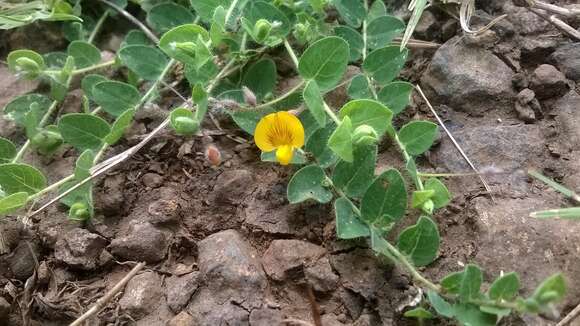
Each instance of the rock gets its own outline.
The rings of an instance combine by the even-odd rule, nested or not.
[[[100,210],[107,216],[113,216],[121,214],[126,204],[126,201],[124,196],[125,174],[119,174],[105,177],[102,188],[102,190],[97,193],[98,198],[95,202],[100,206]]]
[[[441,30],[441,36],[443,41],[447,41],[453,37],[457,34],[458,25],[457,20],[453,19],[449,19],[442,25]]]
[[[227,170],[218,177],[213,191],[214,197],[216,202],[224,204],[235,204],[243,201],[249,188],[253,183],[253,176],[248,170]]]
[[[276,309],[266,308],[268,307],[264,307],[252,310],[249,317],[249,326],[265,326],[282,325],[282,315],[280,311]]]
[[[39,250],[38,245],[31,241],[21,240],[8,259],[8,263],[11,271],[12,271],[13,277],[19,280],[24,281],[32,275],[34,270],[36,266],[36,259],[40,260]]]
[[[30,80],[20,79],[14,73],[10,72],[7,66],[0,64],[0,94],[3,94],[0,98],[0,109],[2,109],[11,101],[16,97],[34,91],[38,87],[39,83],[37,80]]]
[[[518,46],[521,52],[520,59],[521,64],[526,67],[533,67],[540,64],[544,63],[548,57],[552,54],[558,45],[559,41],[555,38],[538,37],[534,36],[529,36],[518,39]]]
[[[193,317],[186,312],[182,311],[170,320],[166,325],[167,326],[194,326],[196,325],[194,320]]]
[[[331,313],[327,314],[325,314],[321,316],[321,324],[327,326],[344,326],[345,324],[338,320],[339,318],[335,314]]]
[[[520,72],[513,75],[512,82],[512,84],[516,90],[521,90],[529,87],[529,80],[525,74]]]
[[[566,77],[576,82],[580,82],[580,43],[578,42],[569,44],[563,45],[557,48],[550,58],[553,63],[558,67],[558,69],[564,73]]]
[[[119,301],[119,305],[122,310],[128,313],[135,319],[140,319],[151,312],[156,310],[156,307],[162,295],[161,282],[160,276],[154,272],[145,272],[134,277],[127,283],[123,296]]]
[[[180,206],[176,199],[161,199],[153,202],[149,205],[147,211],[148,219],[151,223],[158,224],[169,223],[176,222],[179,216]]]
[[[163,183],[163,177],[155,173],[147,173],[142,176],[142,181],[144,185],[145,186],[149,188],[156,188],[160,187]]]
[[[527,104],[531,102],[531,101],[535,99],[535,93],[531,90],[527,88],[525,89],[523,89],[517,96],[517,101],[522,104]]]
[[[532,123],[536,121],[536,118],[535,113],[533,110],[529,105],[525,104],[521,104],[520,102],[516,102],[515,105],[515,109],[518,115],[518,118],[523,121],[527,123]]]
[[[517,96],[517,100],[515,104],[515,109],[518,114],[518,118],[527,123],[533,123],[536,119],[536,113],[532,107],[537,108],[541,108],[539,103],[537,99],[535,99],[535,94],[531,89],[526,88],[520,92]]]
[[[196,295],[194,301],[189,305],[188,310],[192,317],[196,326],[234,325],[245,326],[249,326],[249,311],[230,301],[223,302],[214,297],[210,289],[203,289],[199,295]]]
[[[254,307],[259,305],[267,282],[266,278],[257,258],[255,251],[241,236],[236,230],[227,230],[213,234],[198,243],[198,264],[200,272],[207,284],[212,297],[219,302],[234,301],[248,307]]]
[[[313,287],[315,291],[323,292],[327,292],[335,290],[337,286],[339,278],[332,270],[328,257],[323,257],[310,266],[305,269],[305,275],[307,280]]]
[[[385,286],[389,278],[390,270],[389,266],[382,266],[379,261],[372,251],[368,249],[357,249],[350,252],[331,256],[330,260],[333,267],[340,276],[343,287],[359,294],[367,300],[371,300],[375,297],[379,290]]]
[[[136,223],[130,226],[128,234],[117,238],[112,241],[110,247],[111,251],[114,255],[127,260],[131,260],[144,261],[148,263],[158,262],[164,258],[168,247],[168,240],[165,234],[149,223]]]
[[[506,1],[503,7],[503,12],[508,15],[507,19],[514,25],[515,30],[519,32],[522,35],[529,35],[541,33],[549,29],[551,24],[525,8],[521,7],[517,7],[512,4],[511,1]]]
[[[107,243],[106,239],[99,235],[90,232],[85,229],[79,228],[75,228],[68,232],[57,241],[55,249],[55,256],[56,260],[67,265],[72,268],[83,270],[92,270],[98,267],[100,256]]]
[[[359,295],[350,290],[346,289],[339,289],[339,294],[341,300],[348,312],[351,318],[354,320],[358,319],[362,312],[365,304],[364,299]]]
[[[546,64],[542,64],[536,69],[535,69],[531,78],[530,87],[536,94],[537,98],[541,100],[564,95],[568,90],[568,85],[565,76],[553,66]]]
[[[166,280],[166,293],[167,303],[170,309],[175,313],[181,312],[190,300],[194,292],[198,289],[199,283],[199,272],[194,272],[181,276],[175,276],[171,277]]]
[[[382,322],[376,316],[369,314],[362,314],[353,324],[353,326],[377,326],[382,325]]]
[[[262,263],[267,275],[271,278],[277,281],[282,281],[296,276],[302,273],[304,268],[315,262],[327,252],[324,248],[308,242],[297,240],[274,240],[264,254],[262,258]]]
[[[11,310],[11,306],[9,302],[3,297],[0,296],[0,320],[7,320],[9,314]]]
[[[429,9],[423,12],[418,23],[415,28],[415,32],[417,36],[421,39],[431,40],[435,39],[437,35],[440,31],[439,20],[435,16]]]
[[[576,151],[580,151],[580,94],[573,90],[554,103],[551,114],[555,115],[555,119],[558,124],[561,133],[560,142],[571,150]]]
[[[428,69],[421,79],[421,83],[434,100],[447,104],[458,110],[462,110],[469,113],[479,115],[494,108],[510,108],[514,93],[511,86],[512,84],[513,72],[505,63],[490,52],[482,48],[465,46],[457,37],[448,41],[437,50]]]

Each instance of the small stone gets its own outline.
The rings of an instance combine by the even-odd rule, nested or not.
[[[162,295],[161,282],[161,278],[154,272],[145,272],[134,277],[129,281],[125,289],[123,296],[119,301],[119,305],[121,309],[128,313],[135,319],[140,319],[151,312],[156,310],[156,307]]]
[[[48,265],[46,261],[42,261],[39,266],[37,272],[37,276],[39,285],[45,285],[49,283],[51,275]]]
[[[555,119],[561,131],[560,143],[565,146],[574,151],[580,151],[580,95],[573,90],[554,103],[551,114],[555,114]]]
[[[111,176],[107,176],[104,180],[102,190],[98,192],[99,199],[95,201],[100,206],[101,210],[105,216],[115,216],[121,214],[126,202],[124,195],[124,186],[126,182],[124,174],[116,174]]]
[[[175,313],[180,312],[187,305],[193,294],[197,289],[199,285],[199,272],[193,272],[182,276],[172,276],[166,280],[166,293],[167,303],[170,309]]]
[[[10,304],[5,298],[0,296],[0,320],[7,320],[9,314],[11,309],[11,305]]]
[[[182,311],[170,320],[166,325],[167,326],[194,326],[196,325],[194,320],[193,317],[186,312]]]
[[[149,220],[151,223],[158,224],[169,223],[174,222],[178,219],[179,215],[180,205],[176,200],[172,199],[160,199],[149,204],[147,212],[148,212]]]
[[[13,274],[14,278],[24,281],[29,278],[32,274],[36,266],[36,259],[40,259],[38,246],[34,243],[29,241],[21,240],[8,259],[9,266]]]
[[[423,12],[418,23],[415,28],[415,33],[420,39],[433,40],[440,31],[439,21],[431,11],[427,10]]]
[[[218,177],[213,191],[215,200],[219,203],[228,204],[235,204],[244,200],[246,194],[253,182],[253,176],[248,170],[227,170]]]
[[[110,247],[112,254],[126,260],[131,260],[144,261],[148,263],[152,263],[157,262],[163,259],[167,250],[168,245],[168,241],[164,233],[156,228],[151,223],[137,223],[130,226],[128,235],[116,238],[112,241]]]
[[[316,291],[323,292],[328,292],[336,289],[337,284],[339,279],[337,275],[333,272],[328,257],[324,256],[313,264],[313,265],[306,268],[305,273],[306,278]]]
[[[536,121],[536,118],[535,113],[531,107],[527,104],[521,104],[519,101],[515,103],[515,109],[518,115],[518,118],[523,121],[527,123],[532,123]]]
[[[546,64],[541,64],[534,72],[531,79],[530,87],[536,94],[537,98],[541,100],[564,95],[568,90],[568,85],[565,76],[553,66]]]
[[[151,188],[156,188],[160,187],[163,183],[163,178],[162,176],[155,173],[147,173],[142,176],[142,181],[144,185],[145,186]]]
[[[341,284],[346,288],[360,295],[368,300],[372,300],[381,289],[386,285],[389,278],[390,271],[389,266],[382,266],[372,251],[367,249],[357,249],[350,252],[341,254],[333,255],[330,260],[332,265],[341,277]]]
[[[264,254],[262,261],[264,269],[270,278],[278,281],[282,281],[300,274],[303,270],[303,268],[315,262],[327,252],[324,248],[308,242],[297,240],[274,240]]]
[[[563,45],[557,48],[550,58],[553,63],[564,73],[566,77],[576,82],[580,82],[580,42],[577,42],[569,44]]]
[[[56,260],[67,265],[73,269],[88,270],[94,270],[98,265],[100,256],[107,243],[106,239],[99,235],[90,232],[85,229],[79,228],[75,228],[66,233],[66,234],[57,241],[55,249],[55,256]]]
[[[525,74],[520,72],[515,74],[514,75],[512,79],[512,84],[516,90],[521,90],[529,87],[529,80]]]
[[[517,96],[517,101],[521,104],[527,104],[531,102],[535,97],[535,93],[531,90],[527,88],[525,89],[523,89]]]
[[[260,308],[252,310],[249,317],[249,322],[251,326],[267,326],[282,325],[282,315],[279,309],[265,308]]]

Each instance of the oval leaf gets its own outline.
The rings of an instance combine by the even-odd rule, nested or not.
[[[135,108],[139,103],[141,99],[141,96],[136,88],[131,85],[117,81],[107,81],[98,83],[93,87],[92,91],[95,102],[103,108],[108,113],[114,116],[119,116],[127,110]]]
[[[159,46],[163,52],[165,52],[168,56],[181,62],[187,64],[198,67],[199,63],[190,55],[185,53],[176,47],[176,43],[195,43],[199,37],[205,42],[209,41],[209,33],[201,26],[194,24],[189,24],[176,27],[163,34],[159,42]]]
[[[387,47],[376,49],[369,54],[363,63],[362,67],[364,71],[371,75],[374,80],[381,85],[385,85],[392,81],[399,73],[406,61],[408,54],[408,49],[400,50],[399,46],[387,46]]]
[[[370,235],[369,227],[360,221],[355,214],[351,202],[347,198],[341,197],[335,201],[334,206],[336,218],[336,225],[337,237],[341,239],[352,239],[362,237],[366,237]]]
[[[335,153],[343,160],[347,162],[353,162],[353,153],[352,124],[349,117],[347,115],[339,125],[334,131],[330,137],[328,141],[328,147]]]
[[[271,23],[276,22],[280,24],[279,26],[275,28],[271,31],[270,35],[277,36],[281,38],[285,37],[290,31],[291,27],[290,22],[286,14],[271,4],[263,1],[251,1],[247,7],[246,5],[245,17],[252,27],[260,19],[266,19]]]
[[[34,194],[46,187],[46,179],[42,173],[37,169],[29,165],[14,163],[7,163],[5,164],[0,164],[0,188],[5,194],[9,195],[21,192],[24,192],[30,195]]]
[[[83,90],[86,96],[91,99],[94,99],[93,93],[93,89],[95,85],[101,82],[107,81],[107,78],[101,75],[97,74],[89,74],[84,77],[81,82],[81,87]]]
[[[160,33],[164,33],[174,27],[185,24],[192,23],[196,17],[190,11],[189,9],[175,3],[170,2],[166,2],[153,6],[147,14],[146,21],[153,29]]]
[[[110,145],[113,145],[119,141],[123,136],[126,130],[128,129],[132,122],[134,115],[136,111],[133,109],[129,109],[116,119],[112,126],[111,131],[105,138],[104,141]]]
[[[98,64],[101,60],[101,54],[100,50],[93,45],[87,42],[78,40],[70,43],[67,49],[68,55],[74,57],[75,67],[78,68],[85,68],[94,65]]]
[[[303,98],[310,112],[320,127],[324,127],[326,124],[326,113],[324,107],[325,104],[319,88],[315,80],[310,80],[307,84],[303,92]]]
[[[520,286],[520,282],[517,273],[511,272],[500,277],[495,280],[490,287],[489,291],[489,295],[490,299],[495,300],[512,300],[518,293]]]
[[[39,94],[28,94],[26,95],[18,96],[12,100],[5,106],[4,110],[4,114],[21,126],[24,126],[25,122],[25,117],[31,110],[31,106],[34,102],[38,110],[38,112],[43,113],[47,111],[53,101],[49,98],[43,95]]]
[[[364,195],[361,204],[361,218],[365,221],[370,224],[378,223],[380,225],[386,225],[399,220],[404,216],[407,206],[407,193],[404,180],[400,172],[394,169],[389,169],[375,179]]]
[[[324,185],[326,178],[324,171],[319,166],[311,165],[301,169],[293,176],[288,185],[287,192],[287,196],[290,203],[294,204],[302,202],[309,199],[313,199],[320,203],[327,203],[331,200],[333,196],[331,191],[327,189]]]
[[[306,79],[312,79],[316,81],[321,90],[326,90],[330,89],[340,81],[346,69],[349,57],[349,51],[348,44],[342,38],[330,36],[322,39],[315,42],[307,48],[300,59],[298,69],[301,76]]]
[[[248,87],[256,96],[259,102],[260,101],[269,94],[272,94],[276,85],[277,73],[276,65],[274,61],[270,59],[261,59],[250,66],[245,73],[243,78],[242,85]]]
[[[350,57],[350,61],[353,62],[358,61],[362,56],[363,49],[364,47],[364,43],[363,38],[359,32],[350,27],[346,26],[338,26],[334,28],[334,34],[339,37],[343,38],[349,45]]]
[[[391,124],[392,116],[392,112],[382,104],[373,100],[353,100],[343,106],[340,111],[340,118],[342,119],[347,115],[351,120],[353,129],[363,125],[368,125],[374,129],[379,137],[383,135]]]
[[[155,80],[159,78],[169,61],[167,57],[160,51],[156,48],[149,46],[137,45],[123,47],[118,53],[119,57],[126,66],[140,77],[146,80]]]
[[[365,19],[366,15],[366,10],[363,1],[367,0],[334,0],[333,3],[339,13],[341,18],[349,25],[356,28],[360,27],[361,23]]]
[[[71,113],[61,117],[58,123],[58,128],[65,142],[69,143],[76,148],[83,151],[87,149],[98,150],[103,144],[104,140],[110,133],[111,129],[108,123],[103,119],[94,115],[78,113]]]
[[[365,145],[355,147],[353,154],[354,158],[352,163],[341,161],[337,164],[333,172],[332,181],[337,188],[343,190],[348,197],[355,198],[361,198],[373,181],[377,152],[377,146],[369,144]]]
[[[398,134],[401,142],[405,147],[406,151],[411,155],[415,156],[423,153],[431,147],[438,135],[438,126],[432,122],[424,121],[413,121],[402,127]]]
[[[3,198],[0,198],[0,215],[11,213],[25,206],[27,202],[28,198],[28,193],[24,192],[18,192]]]
[[[409,103],[412,91],[414,87],[411,83],[405,82],[396,81],[387,84],[381,89],[377,95],[379,101],[386,105],[395,115],[403,111]]]
[[[371,21],[367,28],[367,36],[368,38],[367,45],[370,49],[374,49],[389,45],[393,40],[396,37],[400,36],[404,31],[406,26],[404,22],[398,18],[393,16],[381,16]]]
[[[16,156],[17,152],[16,146],[9,140],[4,138],[0,137],[0,163],[5,163],[9,162]]]
[[[328,145],[329,139],[335,128],[335,124],[329,124],[324,128],[320,128],[315,131],[308,139],[306,143],[305,150],[310,153],[315,157],[317,164],[323,168],[331,167],[336,162],[337,158],[334,152],[330,149]]]
[[[439,233],[436,225],[429,217],[421,216],[416,225],[406,228],[399,236],[397,245],[400,250],[409,257],[415,266],[425,266],[432,262],[436,258],[440,243]]]
[[[368,79],[364,75],[360,74],[352,78],[349,86],[347,90],[347,93],[351,99],[368,99],[372,98],[372,94],[369,86]]]
[[[434,191],[433,197],[431,199],[434,204],[434,208],[438,209],[443,207],[447,205],[451,201],[452,197],[451,193],[449,191],[445,185],[439,179],[433,178],[429,178],[425,183],[425,190],[430,190]]]

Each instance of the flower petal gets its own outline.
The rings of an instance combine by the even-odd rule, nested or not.
[[[273,123],[275,119],[274,120],[271,113],[261,119],[258,123],[254,132],[254,140],[257,146],[260,150],[264,152],[268,152],[272,151],[277,148],[272,144],[270,135]]]
[[[276,151],[276,158],[280,163],[282,165],[287,165],[291,162],[293,155],[293,153],[294,149],[290,146],[285,146],[287,145],[283,146],[280,146]]]

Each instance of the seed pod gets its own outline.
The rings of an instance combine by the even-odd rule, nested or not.
[[[173,126],[177,133],[183,135],[191,135],[195,133],[196,133],[199,128],[199,122],[195,121],[194,119],[187,117],[178,117],[176,118],[175,118]]]
[[[245,102],[249,105],[253,107],[257,105],[257,100],[256,96],[248,87],[244,86],[243,85],[242,89]]]
[[[81,221],[86,220],[90,217],[90,213],[86,204],[82,202],[76,202],[70,207],[69,214],[69,218],[73,220],[77,220]]]
[[[363,144],[368,144],[376,142],[378,140],[378,136],[375,130],[371,127],[367,125],[361,125],[354,130],[353,135],[353,142],[356,144],[365,143]]]
[[[219,166],[221,163],[221,153],[218,148],[215,145],[211,144],[206,147],[205,154],[205,156],[209,163],[213,166]]]

